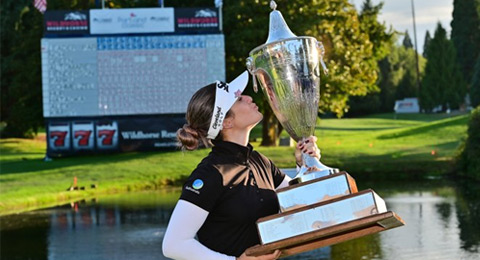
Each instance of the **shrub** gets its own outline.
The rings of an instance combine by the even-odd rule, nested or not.
[[[464,144],[462,145],[460,154],[458,158],[458,163],[459,169],[461,174],[466,176],[480,181],[480,116],[480,106],[472,111],[471,117],[469,122],[468,131],[468,136]]]

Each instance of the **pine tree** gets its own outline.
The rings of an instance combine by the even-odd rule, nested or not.
[[[451,37],[457,52],[457,60],[460,65],[463,76],[467,83],[471,82],[474,66],[477,59],[480,53],[480,19],[477,10],[480,1],[470,0],[454,0],[453,19],[451,23],[452,30]]]
[[[422,82],[422,87],[420,95],[420,105],[425,111],[430,112],[436,107],[441,105],[443,109],[452,108],[458,108],[464,99],[466,91],[464,82],[458,65],[456,59],[455,50],[451,41],[447,38],[447,34],[444,28],[438,23],[434,36],[429,45],[427,51],[428,60],[425,71],[425,75]]]
[[[403,46],[400,46],[397,51],[399,55],[399,65],[402,71],[402,76],[400,81],[396,87],[396,91],[395,96],[397,100],[410,97],[418,97],[418,90],[416,68],[416,62],[415,55],[417,55],[416,51],[412,48],[407,48]],[[419,56],[419,64],[420,74],[422,73],[425,65],[425,59],[421,56]]]
[[[426,51],[428,48],[428,46],[431,40],[432,39],[428,30],[427,30],[424,41],[423,53],[423,57],[427,58]]]
[[[405,35],[402,43],[404,47],[409,48],[413,48],[413,45],[411,39],[409,35],[408,30],[405,33]]]

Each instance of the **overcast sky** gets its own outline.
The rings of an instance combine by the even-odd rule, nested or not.
[[[452,19],[453,5],[453,0],[414,0],[416,23],[418,48],[420,53],[423,53],[424,38],[427,30],[429,31],[432,38],[438,21],[440,22],[450,35],[451,28],[450,23]],[[383,0],[384,4],[378,21],[385,21],[387,27],[391,25],[396,30],[402,32],[408,31],[414,45],[413,24],[412,15],[411,0]],[[360,10],[363,4],[364,0],[349,0]],[[381,0],[372,0],[372,4],[378,4]],[[403,36],[399,39],[402,40]]]

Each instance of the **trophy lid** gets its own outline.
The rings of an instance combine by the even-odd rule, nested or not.
[[[266,42],[266,44],[276,41],[289,38],[297,37],[290,29],[286,23],[282,15],[279,11],[276,10],[277,4],[273,0],[270,2],[270,6],[273,10],[270,14],[269,29],[269,33],[268,38]]]

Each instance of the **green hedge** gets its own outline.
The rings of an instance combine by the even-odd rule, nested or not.
[[[460,154],[458,158],[459,174],[475,179],[480,181],[480,105],[477,108],[473,110],[471,116],[468,127],[468,136],[464,144],[462,145]]]

